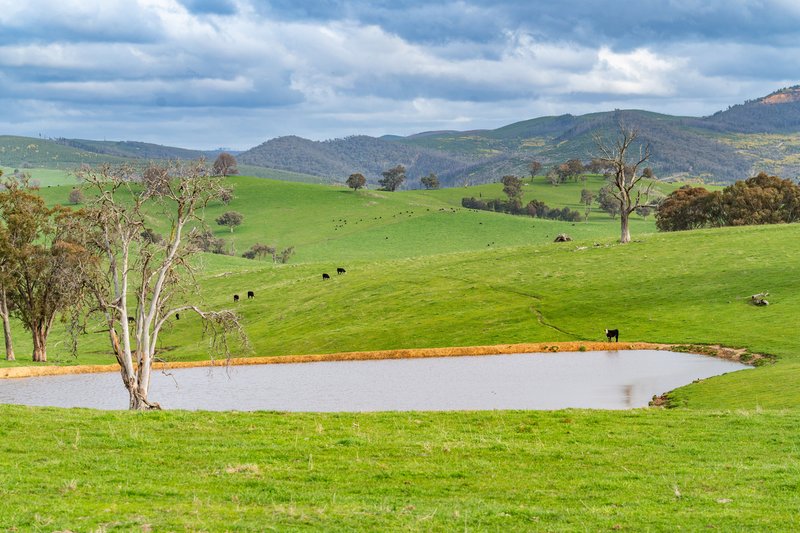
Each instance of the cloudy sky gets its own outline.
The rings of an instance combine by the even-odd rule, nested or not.
[[[419,0],[0,0],[0,134],[146,141],[185,147],[246,149],[275,136],[294,134],[318,140],[356,134],[408,134],[427,130],[491,128],[537,116],[633,108],[685,115],[704,115],[800,82],[800,3],[796,0],[460,0],[439,2]]]

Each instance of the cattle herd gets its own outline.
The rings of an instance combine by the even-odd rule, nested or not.
[[[346,270],[345,269],[341,267],[337,267],[337,275],[345,274]],[[327,273],[323,273],[322,276],[323,281],[326,280],[330,279],[330,275]]]
[[[342,267],[337,267],[336,271],[337,275],[346,274],[346,269]],[[252,300],[255,296],[254,291],[247,291],[247,298]],[[330,279],[330,275],[327,273],[322,273],[322,280],[326,280]],[[233,299],[234,303],[239,302],[240,298],[239,294],[234,294]],[[179,318],[176,314],[176,318],[180,319]]]

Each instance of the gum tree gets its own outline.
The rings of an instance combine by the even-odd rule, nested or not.
[[[11,308],[32,336],[33,352],[32,357],[34,362],[46,362],[48,337],[58,314],[80,305],[86,281],[84,274],[94,261],[86,245],[81,214],[59,206],[49,208],[26,179],[4,181],[4,189],[0,196],[0,211],[4,225],[0,237],[0,285],[0,315],[3,319],[6,342],[7,358],[13,357],[8,320]]]
[[[131,166],[84,168],[78,173],[93,196],[88,212],[92,227],[92,243],[105,263],[96,271],[92,290],[96,304],[107,325],[110,342],[120,368],[121,377],[129,395],[129,409],[134,410],[160,409],[160,405],[149,398],[148,393],[158,337],[167,322],[180,312],[191,311],[200,316],[214,353],[230,355],[229,333],[237,333],[243,350],[248,344],[238,317],[232,310],[204,310],[197,301],[198,288],[192,287],[193,269],[190,258],[200,250],[191,244],[193,234],[201,230],[186,228],[190,224],[203,228],[203,208],[222,194],[221,179],[209,176],[204,160],[185,164],[151,165],[148,170],[149,179],[143,185],[136,170]],[[148,225],[154,219],[167,226],[166,237],[158,242],[141,237],[154,229]]]

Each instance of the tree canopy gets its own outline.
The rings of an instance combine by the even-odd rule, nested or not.
[[[226,152],[222,152],[217,157],[213,165],[212,172],[214,176],[219,176],[226,177],[226,176],[238,174],[237,162],[234,156]]]
[[[355,191],[359,189],[359,188],[363,188],[366,184],[366,179],[364,175],[360,173],[353,173],[347,178],[346,182],[347,186]]]
[[[398,165],[382,173],[383,178],[378,181],[384,190],[393,192],[406,180],[406,168],[402,165]]]
[[[236,211],[227,211],[215,219],[215,220],[218,225],[225,226],[229,227],[231,234],[234,230],[234,228],[242,224],[244,217],[244,215]]]
[[[420,180],[421,184],[427,189],[437,189],[441,186],[438,178],[435,173],[431,173],[427,176],[423,176]]]

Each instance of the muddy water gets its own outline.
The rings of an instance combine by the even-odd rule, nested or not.
[[[588,408],[622,409],[646,406],[652,397],[699,379],[750,368],[744,365],[712,357],[663,351],[636,351],[576,352],[385,360],[259,365],[224,368],[193,368],[154,373],[150,397],[168,409],[213,410],[351,411],[463,410]],[[103,373],[0,380],[0,402],[32,405],[108,409],[127,409],[127,398],[118,373]]]

